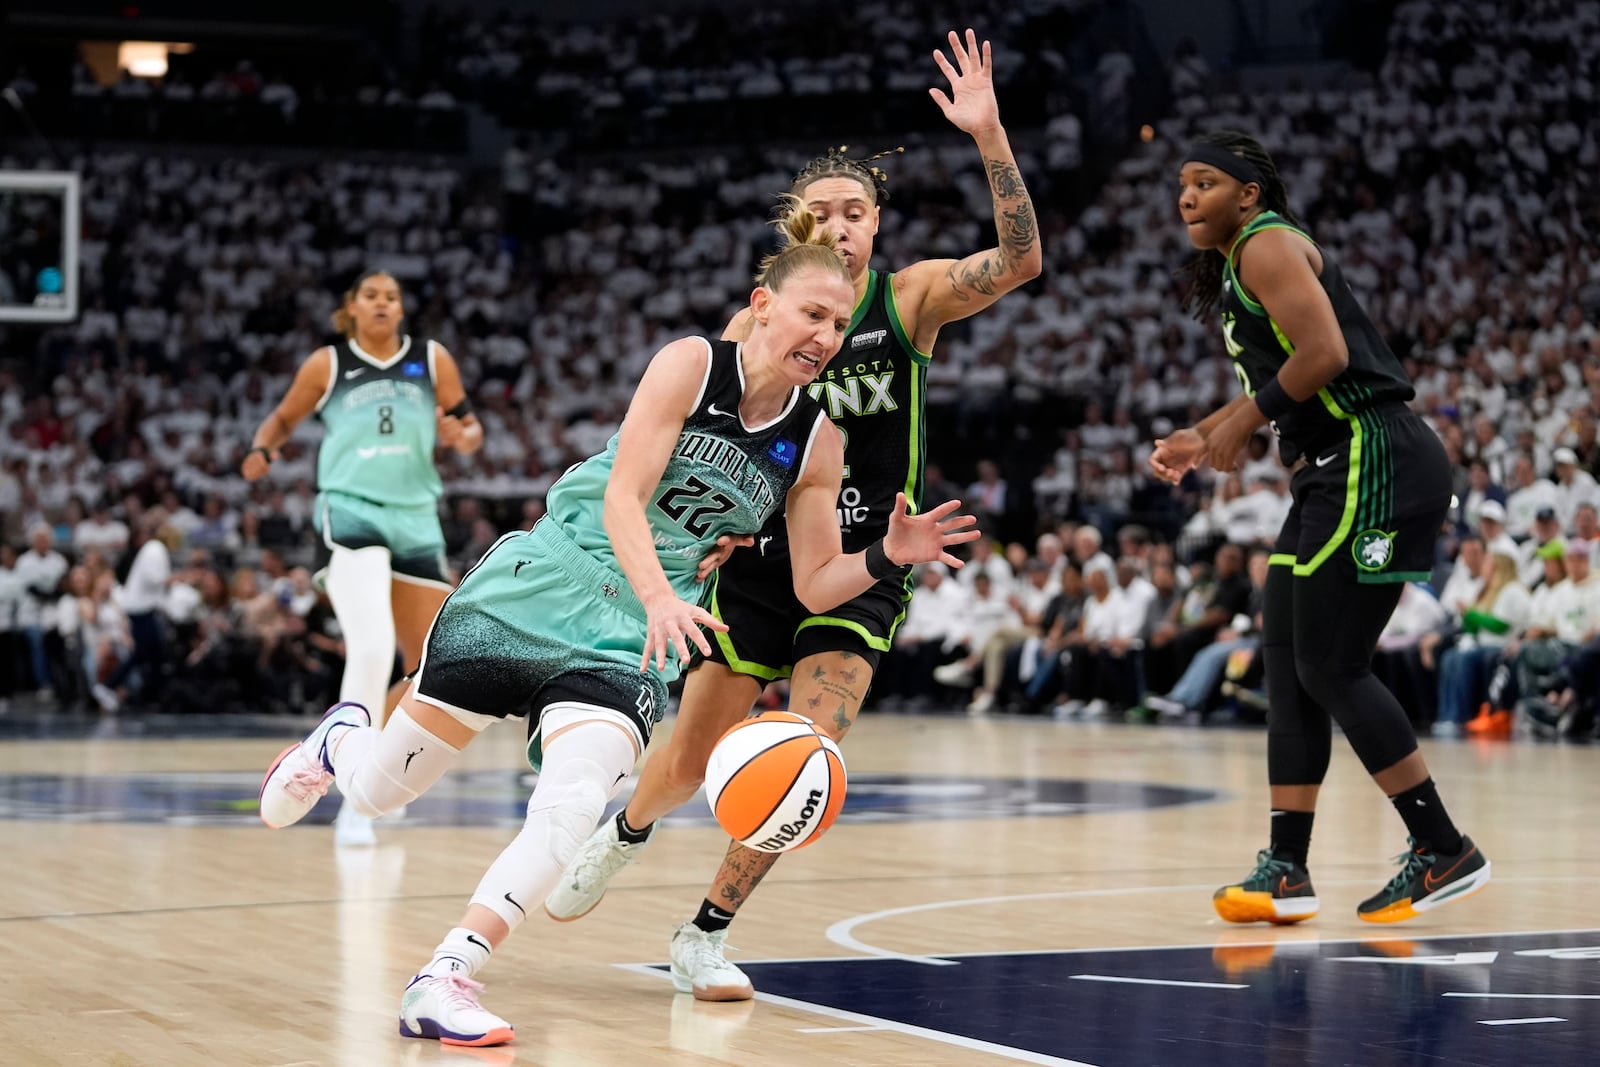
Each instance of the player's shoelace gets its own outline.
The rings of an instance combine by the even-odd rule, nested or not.
[[[1428,868],[1434,858],[1433,854],[1419,850],[1415,839],[1408,837],[1408,843],[1411,847],[1406,853],[1393,857],[1393,861],[1403,863],[1401,870],[1385,886],[1385,893],[1395,893],[1408,884],[1415,876]]]
[[[725,958],[724,951],[727,947],[724,939],[718,939],[712,934],[703,933],[698,936],[691,936],[686,962],[691,968],[698,971],[704,968],[718,968],[732,966]]]
[[[454,1008],[482,1011],[477,995],[484,989],[484,985],[460,974],[451,974],[434,979],[445,986],[443,996],[447,1005]]]
[[[1275,881],[1292,873],[1294,866],[1290,861],[1275,858],[1270,848],[1258,851],[1256,868],[1242,883],[1243,888],[1257,890],[1271,888]]]
[[[284,790],[291,796],[301,801],[326,795],[333,776],[329,774],[319,764],[305,759],[303,753],[296,753],[300,758],[300,766],[294,770],[289,778],[283,785]]]

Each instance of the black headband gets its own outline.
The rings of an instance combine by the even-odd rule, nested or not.
[[[1243,183],[1254,183],[1264,187],[1264,180],[1258,168],[1251,162],[1218,145],[1208,144],[1197,144],[1190,147],[1184,157],[1185,162],[1196,162],[1209,165],[1227,174]]]

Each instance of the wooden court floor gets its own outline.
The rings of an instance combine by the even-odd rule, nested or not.
[[[1323,913],[1310,924],[1281,929],[1227,926],[1214,917],[1211,887],[1245,874],[1265,840],[1264,732],[962,717],[866,716],[845,744],[855,814],[815,847],[784,858],[732,929],[735,961],[841,960],[831,971],[798,964],[761,971],[754,1004],[701,1004],[676,995],[658,971],[673,927],[692,915],[724,847],[697,807],[671,823],[589,918],[566,926],[534,917],[505,945],[482,975],[488,1008],[514,1022],[516,1044],[497,1050],[458,1050],[399,1038],[394,1018],[404,982],[453,923],[485,867],[512,833],[527,793],[516,726],[497,727],[467,753],[455,784],[419,804],[375,849],[336,850],[326,824],[272,832],[253,822],[253,795],[261,772],[285,741],[273,736],[216,739],[119,736],[0,740],[0,936],[13,974],[0,1012],[0,1065],[899,1065],[1221,1063],[1203,1021],[1144,1050],[1116,1047],[1117,1036],[1171,1023],[1165,1003],[1137,999],[1149,993],[1217,1018],[1216,990],[1246,990],[1250,961],[1350,941],[1331,953],[1431,957],[1428,941],[1537,931],[1587,931],[1564,943],[1600,946],[1592,887],[1600,877],[1600,749],[1527,744],[1423,742],[1455,818],[1492,857],[1495,881],[1475,897],[1401,926],[1375,927],[1355,919],[1354,906],[1392,874],[1405,834],[1339,739],[1312,848]],[[1566,1007],[1493,1001],[1526,1025],[1504,1027],[1506,1040],[1456,1059],[1359,1050],[1337,1000],[1365,995],[1335,982],[1272,995],[1305,1009],[1235,1063],[1518,1063],[1509,1032],[1591,1049],[1600,1040],[1599,952],[1535,948],[1498,955],[1558,969]],[[939,971],[941,983],[1009,960],[1068,960],[1050,974],[1072,972],[1087,950],[1189,948],[1220,980],[1115,986],[1050,981],[1100,998],[1053,1008],[1032,980],[951,994],[861,976]],[[1090,1046],[1072,1045],[1111,1010],[1127,1014]],[[1438,986],[1399,986],[1426,1017]],[[1493,955],[1427,971],[1453,982]],[[1477,993],[1510,986],[1509,971],[1481,971]],[[1155,956],[1094,957],[1103,970]],[[1284,1033],[1298,1033],[1298,1051],[1273,1052]],[[1047,1023],[1063,1029],[1059,1047],[1038,1035]],[[910,1024],[887,1017],[901,1008],[922,1013]]]

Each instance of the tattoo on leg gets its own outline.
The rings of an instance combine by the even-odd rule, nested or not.
[[[733,841],[730,845],[717,876],[717,896],[729,905],[729,910],[737,910],[779,858],[779,854],[758,852]]]
[[[825,669],[819,666],[820,667],[815,668],[811,676],[814,681],[820,681],[825,678],[827,673]]]
[[[841,734],[849,729],[852,725],[852,721],[847,712],[847,705],[841,703],[833,718],[834,724]]]
[[[858,669],[840,670],[840,677],[844,684],[853,686],[855,683]]]
[[[838,653],[841,659],[848,660],[858,658],[855,653],[846,650],[842,650]]]
[[[820,693],[808,700],[808,706],[813,710],[820,706],[823,697]]]

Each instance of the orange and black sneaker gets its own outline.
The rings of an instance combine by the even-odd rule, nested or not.
[[[1405,921],[1437,906],[1464,898],[1481,889],[1491,880],[1491,864],[1468,837],[1463,836],[1461,850],[1455,854],[1441,854],[1419,846],[1414,838],[1407,838],[1412,849],[1397,859],[1403,866],[1383,889],[1358,906],[1358,917],[1369,922],[1386,923]]]
[[[1244,923],[1265,921],[1280,924],[1296,923],[1314,917],[1320,908],[1306,868],[1290,861],[1275,858],[1270,848],[1258,852],[1255,870],[1241,882],[1221,887],[1214,893],[1213,904],[1219,916],[1229,922]]]

